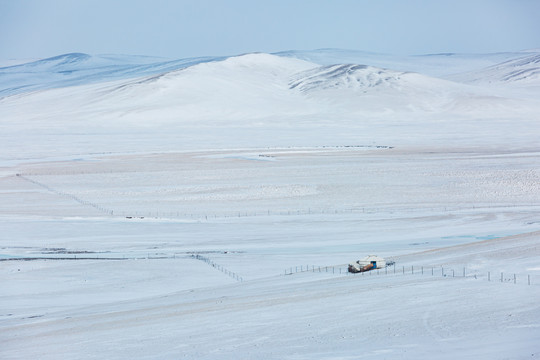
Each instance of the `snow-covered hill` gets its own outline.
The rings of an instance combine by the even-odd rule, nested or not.
[[[36,74],[48,74],[49,78],[38,85],[30,85],[26,88],[56,87],[60,90],[6,98],[3,103],[34,108],[43,116],[47,114],[44,108],[25,105],[35,101],[46,107],[58,107],[58,98],[64,98],[69,93],[70,101],[63,104],[65,113],[89,108],[88,104],[92,104],[91,109],[122,113],[123,118],[130,114],[160,111],[152,117],[172,119],[211,117],[216,116],[239,119],[248,117],[257,118],[273,115],[310,114],[328,110],[328,105],[340,106],[340,112],[365,110],[370,113],[378,109],[407,110],[421,108],[431,111],[447,110],[447,105],[466,97],[477,96],[485,99],[494,95],[488,90],[480,90],[416,73],[398,71],[357,64],[341,64],[322,66],[307,61],[267,54],[250,54],[222,59],[191,60],[187,62],[173,62],[145,65],[112,65],[84,54],[71,54],[32,63],[8,69],[14,74],[30,73],[31,69]],[[120,80],[102,82],[131,74],[141,75],[148,72],[155,74]],[[95,82],[93,85],[64,88],[74,84]],[[344,101],[355,105],[349,109],[341,107]],[[368,103],[363,103],[365,93],[371,95]],[[24,87],[16,89],[23,95]],[[320,109],[320,100],[326,105]],[[16,88],[4,90],[8,93]],[[58,80],[59,76],[68,79]]]
[[[468,72],[464,74],[458,74],[452,77],[456,81],[478,84],[491,84],[504,83],[514,85],[531,85],[540,86],[540,53],[534,53],[534,54],[521,57],[517,59],[512,59],[486,68],[480,71],[472,72]]]
[[[154,63],[139,65],[144,59],[125,59],[122,66],[111,65],[111,58],[95,58],[80,53],[8,68],[3,75],[14,82],[35,84],[4,91],[11,94],[0,99],[0,117],[3,123],[2,156],[8,159],[24,153],[42,153],[39,146],[54,146],[57,152],[73,152],[38,134],[54,128],[69,138],[96,134],[114,134],[118,141],[95,141],[86,142],[89,150],[126,151],[147,136],[161,138],[160,144],[149,140],[153,148],[192,149],[197,146],[197,139],[205,139],[207,146],[274,146],[355,143],[359,141],[390,143],[423,139],[435,142],[459,129],[456,120],[468,124],[465,134],[483,142],[506,143],[508,133],[504,122],[486,132],[479,120],[520,118],[531,122],[529,115],[539,110],[533,94],[522,98],[502,88],[483,87],[453,82],[420,74],[357,64],[320,65],[295,58],[259,53],[226,58]],[[405,124],[418,136],[405,136],[396,130],[403,127],[387,126],[397,122]],[[205,131],[217,127],[224,132]],[[186,137],[183,141],[177,141],[177,136]],[[74,141],[65,141],[69,148]],[[32,147],[23,147],[27,143],[33,143]],[[135,77],[146,72],[153,74]]]
[[[109,55],[101,55],[93,56],[81,53],[73,53],[11,66],[0,67],[0,97],[10,95],[32,91],[78,85],[152,75],[187,67],[200,63],[222,59],[218,57],[208,57],[174,60],[145,56]]]
[[[410,72],[403,72],[363,65],[349,64],[342,65],[330,65],[311,69],[297,74],[290,80],[290,88],[304,94],[309,98],[316,100],[319,104],[323,103],[335,108],[347,109],[350,113],[378,114],[386,112],[437,111],[446,111],[454,107],[454,103],[465,97],[476,97],[477,90],[448,81]]]

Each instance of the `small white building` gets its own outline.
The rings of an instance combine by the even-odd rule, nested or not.
[[[361,266],[365,266],[371,264],[373,264],[373,269],[386,267],[386,261],[384,258],[374,255],[369,255],[357,261],[357,263]]]
[[[386,267],[386,261],[385,259],[375,255],[369,255],[348,265],[348,271],[354,273],[363,272]]]

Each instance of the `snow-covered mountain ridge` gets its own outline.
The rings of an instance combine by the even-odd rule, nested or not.
[[[187,68],[202,63],[214,62],[237,57],[215,56],[180,59],[169,59],[147,56],[109,55],[90,55],[82,53],[71,53],[11,66],[0,67],[0,97],[32,91],[55,88],[156,75]],[[500,64],[504,66],[505,62],[520,61],[525,56],[539,56],[540,52],[533,50],[522,52],[475,55],[449,54],[439,54],[415,56],[396,56],[338,49],[321,49],[310,51],[287,51],[275,53],[276,56],[302,60],[319,65],[340,65],[345,64],[364,65],[404,72],[416,72],[435,77],[447,77],[454,73],[452,79],[461,79],[457,74],[475,72]],[[520,65],[526,68],[527,64]]]
[[[163,73],[191,66],[195,64],[222,59],[222,57],[206,57],[174,60],[145,56],[111,55],[101,55],[93,56],[82,53],[71,53],[27,63],[4,67],[0,67],[0,97],[4,96],[45,89],[88,84],[119,79],[126,79]]]
[[[415,73],[408,73],[362,65],[344,65],[324,66],[298,59],[258,53],[199,63],[183,68],[140,77],[57,88],[8,96],[1,100],[0,114],[8,118],[14,116],[10,109],[16,112],[23,108],[25,118],[42,118],[54,114],[56,120],[67,119],[74,121],[92,118],[93,122],[126,123],[139,126],[152,119],[153,123],[177,123],[187,121],[249,122],[270,117],[324,116],[339,113],[355,116],[359,114],[378,114],[386,112],[409,112],[416,109],[423,111],[444,111],[456,101],[473,96],[492,96],[467,85],[459,84]],[[75,55],[49,61],[46,65],[63,71],[75,64],[84,64],[92,59],[86,56]]]

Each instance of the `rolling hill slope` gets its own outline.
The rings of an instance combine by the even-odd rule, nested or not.
[[[71,86],[88,84],[119,79],[124,79],[151,75],[188,67],[199,63],[219,60],[219,57],[209,57],[174,60],[145,56],[109,55],[101,55],[93,56],[82,53],[71,53],[17,65],[4,67],[0,67],[0,97],[32,91]]]
[[[512,59],[486,68],[473,73],[469,72],[464,74],[458,74],[452,77],[454,80],[459,81],[476,84],[490,84],[494,85],[498,84],[517,85],[531,85],[540,86],[540,52],[535,54],[524,56],[516,59]]]

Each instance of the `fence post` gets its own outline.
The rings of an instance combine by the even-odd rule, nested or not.
[[[514,284],[516,284],[516,275],[514,272]]]
[[[464,266],[463,271],[463,277],[466,277],[466,271]]]
[[[490,280],[490,273],[488,270],[488,283]]]
[[[528,275],[528,285],[531,285],[530,280],[530,275]]]
[[[503,282],[503,272],[501,272],[501,282]]]
[[[411,273],[414,274],[414,266],[411,266]]]

